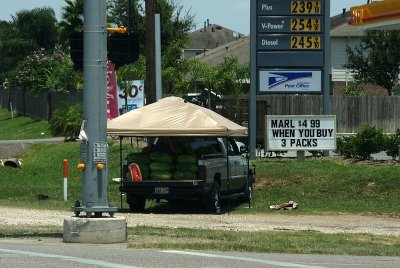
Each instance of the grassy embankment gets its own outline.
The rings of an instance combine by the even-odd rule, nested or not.
[[[400,216],[398,205],[400,200],[400,165],[395,163],[388,165],[377,164],[369,165],[340,160],[308,159],[304,162],[288,159],[264,159],[253,162],[257,167],[257,179],[254,190],[253,208],[249,210],[245,205],[233,201],[223,203],[223,212],[248,214],[253,213],[289,213],[295,222],[297,214],[350,213],[381,214],[396,217]],[[358,234],[323,234],[311,232],[256,232],[210,231],[140,227],[129,229],[130,237],[135,236],[130,247],[145,247],[232,250],[268,252],[313,253],[361,255],[400,255],[400,237],[395,237]],[[19,156],[22,162],[22,168],[0,167],[0,205],[11,206],[65,210],[69,210],[73,202],[81,199],[82,173],[75,168],[80,159],[78,142],[33,145]],[[34,134],[48,131],[47,123],[34,121],[20,117],[11,120],[0,109],[0,139],[12,139],[35,138]],[[118,184],[110,180],[114,177],[119,177],[119,143],[110,141],[109,200],[120,206],[120,195],[118,191]],[[173,205],[148,202],[147,211],[153,213],[201,213],[200,207],[195,205]],[[269,205],[282,203],[292,199],[300,204],[299,210],[282,212],[269,210]],[[63,180],[62,165],[63,159],[68,159],[70,164],[68,180],[68,201],[63,201]],[[0,234],[18,234],[21,230],[4,229],[0,227]],[[123,145],[124,153],[137,149],[128,143]],[[38,195],[48,195],[49,199],[40,201]],[[126,213],[126,203],[121,213]],[[27,127],[27,131],[16,131]],[[28,131],[34,127],[35,131]]]

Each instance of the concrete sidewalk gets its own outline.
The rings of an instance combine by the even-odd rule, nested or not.
[[[31,145],[37,143],[55,143],[64,142],[66,138],[62,137],[56,137],[54,138],[39,139],[19,140],[0,140],[0,158],[8,158],[15,157],[21,153],[27,148]]]

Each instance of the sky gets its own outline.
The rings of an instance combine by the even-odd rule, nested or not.
[[[195,17],[196,29],[203,27],[206,20],[209,19],[210,23],[219,25],[237,32],[247,35],[250,33],[250,0],[175,0],[183,6],[183,11],[189,11]],[[62,18],[61,17],[62,6],[64,6],[65,2],[64,0],[16,0],[6,1],[4,0],[0,10],[0,20],[10,21],[17,11],[24,9],[30,10],[39,7],[52,7],[54,10],[58,19]],[[337,15],[342,13],[343,8],[349,9],[351,6],[355,6],[367,3],[367,0],[331,0],[331,16]]]

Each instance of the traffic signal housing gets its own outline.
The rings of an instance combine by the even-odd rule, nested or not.
[[[127,33],[115,31],[111,31],[113,32],[107,36],[107,42],[108,60],[115,64],[116,68],[117,68],[123,65],[135,62],[139,56],[139,39],[137,35],[131,33]],[[73,62],[75,70],[83,70],[83,32],[73,32],[70,36],[69,40],[70,42],[70,55]]]
[[[124,33],[114,32],[109,35],[108,40],[108,59],[118,67],[127,64],[135,62],[139,56],[139,40],[137,35],[130,33]]]

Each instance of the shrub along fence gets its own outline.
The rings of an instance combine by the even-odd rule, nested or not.
[[[386,133],[395,133],[397,129],[400,129],[400,96],[330,96],[330,115],[336,115],[338,133],[356,133],[362,125],[367,124],[374,126]],[[257,138],[264,139],[264,126],[265,115],[319,115],[323,114],[323,100],[321,95],[292,95],[275,94],[271,95],[261,95],[257,96]],[[31,117],[39,119],[46,119],[64,102],[74,104],[78,102],[82,102],[83,97],[81,92],[70,93],[60,92],[51,92],[49,97],[45,94],[41,96],[33,96],[26,94],[23,98],[23,91],[19,89],[7,90],[0,88],[0,104],[2,108],[9,109],[9,103],[11,102],[14,110],[19,114],[24,114]],[[248,120],[248,96],[241,96],[239,99],[231,96],[222,96],[223,108],[221,114],[240,124],[246,124]]]

